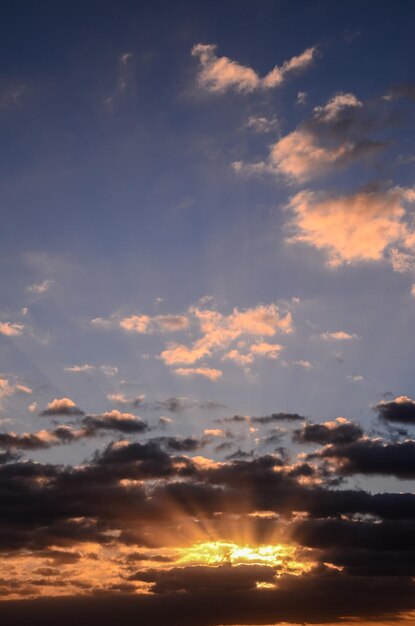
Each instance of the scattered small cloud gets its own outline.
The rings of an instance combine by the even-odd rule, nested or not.
[[[250,130],[257,133],[266,133],[278,131],[280,127],[280,122],[277,116],[275,115],[270,118],[263,116],[250,116],[246,122],[245,127]]]
[[[222,371],[215,368],[201,367],[197,367],[195,368],[181,368],[173,369],[173,372],[177,375],[183,377],[190,377],[199,376],[207,378],[212,381],[216,381],[222,377]]]
[[[332,332],[327,332],[320,334],[320,337],[325,340],[332,341],[332,340],[337,341],[346,341],[358,338],[358,336],[357,335],[353,333],[349,333],[345,331],[334,331]]]
[[[304,91],[299,91],[296,98],[296,104],[301,105],[302,105],[306,104],[307,100],[307,93]]]
[[[44,280],[38,283],[34,283],[25,287],[25,292],[30,293],[37,295],[41,295],[49,291],[55,282],[52,280]]]
[[[59,399],[55,399],[49,403],[48,403],[46,408],[39,414],[42,416],[81,416],[85,413],[69,398],[64,397]]]

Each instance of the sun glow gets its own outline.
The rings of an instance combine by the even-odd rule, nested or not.
[[[314,564],[310,561],[301,561],[296,558],[297,550],[294,546],[283,544],[253,546],[247,545],[239,545],[232,542],[216,541],[214,542],[201,542],[187,548],[181,549],[181,554],[178,560],[179,564],[202,564],[214,566],[227,564],[229,565],[252,564],[267,565],[275,568],[280,572],[295,574],[300,574],[310,569]]]

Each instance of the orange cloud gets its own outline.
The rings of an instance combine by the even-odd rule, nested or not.
[[[274,336],[277,332],[291,333],[293,324],[291,313],[281,314],[278,307],[274,304],[258,306],[241,312],[236,308],[227,317],[216,311],[192,307],[188,310],[198,323],[202,336],[191,344],[190,347],[183,344],[171,344],[160,355],[162,360],[168,365],[174,365],[179,363],[192,364],[207,356],[211,356],[214,352],[225,349],[233,342],[242,337],[253,337]],[[262,348],[257,346],[252,352],[252,356],[262,353],[279,350],[281,346],[274,344],[268,344],[274,347],[269,348],[263,343]],[[229,352],[227,358],[237,360],[237,350]]]
[[[315,108],[311,119],[303,123],[294,130],[281,138],[270,146],[268,157],[264,160],[254,163],[245,163],[241,161],[237,161],[232,164],[235,171],[247,175],[264,174],[281,175],[294,182],[304,182],[326,173],[332,169],[342,167],[357,159],[370,156],[380,149],[384,147],[383,143],[369,140],[362,135],[364,129],[359,122],[356,110],[363,107],[363,103],[350,93],[338,93],[324,105]],[[345,114],[351,117],[349,124],[343,127],[339,122]],[[350,114],[354,109],[354,115]]]
[[[0,334],[7,336],[17,336],[21,335],[23,330],[24,330],[24,325],[16,323],[4,322],[0,322]]]
[[[351,334],[344,331],[336,331],[334,332],[326,332],[321,334],[320,337],[326,340],[342,340],[340,341],[355,339],[353,338],[357,338],[357,334]]]
[[[285,79],[287,74],[304,70],[312,64],[316,53],[316,47],[307,48],[303,53],[284,62],[280,67],[276,66],[262,79],[252,68],[241,65],[225,56],[217,57],[215,53],[217,46],[210,44],[196,44],[192,50],[192,56],[198,57],[201,67],[198,77],[198,85],[212,92],[224,92],[229,89],[233,89],[238,92],[251,92],[257,89],[267,89],[279,86]]]
[[[210,379],[211,381],[215,381],[219,379],[222,375],[222,371],[214,368],[200,367],[195,368],[178,368],[173,370],[174,373],[180,376],[185,377],[201,376]]]
[[[305,243],[325,252],[328,265],[332,267],[362,261],[381,261],[385,256],[386,250],[393,244],[399,244],[406,248],[415,236],[404,221],[406,215],[405,204],[415,202],[415,190],[407,188],[394,187],[387,190],[362,191],[346,196],[327,198],[309,190],[302,191],[291,198],[288,207],[294,214],[291,224],[294,233],[287,241],[297,243]]]

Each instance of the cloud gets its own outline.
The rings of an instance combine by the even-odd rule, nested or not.
[[[389,422],[408,424],[412,424],[415,425],[415,401],[406,396],[400,396],[390,401],[382,401],[373,408],[378,413],[378,417]]]
[[[285,421],[301,421],[306,419],[306,418],[296,413],[290,413],[281,412],[277,413],[273,413],[269,415],[257,417],[251,417],[250,420],[251,422],[259,424],[269,424],[274,422]]]
[[[22,105],[25,99],[30,92],[28,85],[21,81],[17,80],[11,80],[7,81],[3,80],[0,83],[0,111],[5,111],[18,108]]]
[[[266,338],[272,337],[279,333],[290,333],[293,329],[292,315],[289,311],[283,313],[275,303],[265,305],[261,304],[244,310],[234,308],[231,314],[225,315],[216,310],[191,305],[185,314],[179,315],[172,314],[152,316],[141,314],[120,318],[118,314],[113,314],[108,320],[98,317],[90,321],[94,326],[103,329],[120,328],[132,334],[170,333],[184,331],[189,338],[196,334],[200,336],[189,343],[168,342],[158,357],[168,366],[192,366],[201,361],[216,355],[239,362],[251,363],[257,358],[262,357],[276,359],[283,346],[265,341]]]
[[[11,379],[0,377],[0,410],[1,408],[1,400],[9,397],[17,393],[32,394],[32,389],[18,382],[13,382],[9,380]]]
[[[411,100],[415,100],[415,83],[406,82],[408,83],[402,83],[393,87],[385,97],[388,100],[398,98],[407,98]]]
[[[123,319],[119,322],[120,327],[130,332],[145,334],[149,332],[149,328],[151,320],[150,316],[144,315],[134,315]]]
[[[278,117],[274,115],[273,117],[269,118],[262,116],[253,116],[255,115],[249,117],[245,125],[246,128],[254,132],[259,133],[267,133],[279,130],[280,124]]]
[[[115,376],[118,372],[118,368],[114,366],[106,365],[95,366],[88,364],[84,364],[82,365],[77,365],[66,367],[64,370],[73,373],[89,373],[98,370],[102,372],[105,376],[110,377]]]
[[[82,365],[76,365],[64,368],[66,369],[64,370],[70,372],[75,373],[87,373],[95,370],[95,366],[88,364],[84,364]]]
[[[233,349],[223,356],[223,360],[231,360],[242,366],[251,365],[256,357],[263,357],[274,360],[279,358],[279,353],[283,348],[283,346],[276,344],[271,344],[267,342],[261,342],[259,343],[250,345],[247,353],[242,353],[236,349]]]
[[[406,206],[415,202],[415,192],[412,188],[392,187],[388,189],[363,190],[354,194],[334,197],[327,197],[313,191],[305,190],[298,193],[290,199],[288,207],[294,215],[290,225],[294,233],[287,241],[291,243],[304,243],[324,252],[327,258],[327,264],[331,267],[337,267],[343,264],[372,261],[381,261],[385,259],[389,248],[393,245],[409,248],[412,244],[415,234],[405,220],[408,218]]]
[[[189,321],[187,317],[183,315],[160,315],[152,317],[147,315],[132,315],[132,316],[121,319],[119,323],[120,327],[127,331],[142,334],[149,334],[155,332],[173,332],[187,329],[189,325]]]
[[[199,86],[211,92],[223,93],[228,90],[234,90],[240,93],[248,93],[260,89],[268,89],[280,86],[289,74],[304,71],[312,64],[316,56],[317,48],[313,47],[307,49],[302,53],[284,62],[281,67],[277,66],[262,78],[251,68],[242,65],[225,56],[221,57],[216,56],[216,45],[198,43],[192,49],[192,56],[198,57],[201,66],[197,80]]]
[[[298,443],[315,443],[324,445],[327,444],[349,444],[363,437],[363,430],[359,425],[339,416],[336,420],[324,422],[320,424],[310,423],[305,423],[302,428],[294,431],[293,436],[294,441]]]
[[[339,116],[347,109],[360,108],[364,105],[353,93],[338,93],[333,97],[323,106],[314,107],[314,114],[321,120],[325,122],[330,122],[339,118]]]
[[[292,364],[307,370],[312,368],[313,367],[313,363],[312,362],[307,360],[301,359],[302,360],[295,361],[294,360]]]
[[[279,333],[292,333],[293,325],[291,313],[282,314],[275,303],[263,305],[241,311],[235,308],[231,314],[227,316],[213,310],[191,307],[190,312],[198,323],[202,336],[189,347],[182,344],[171,344],[160,355],[162,360],[168,365],[184,364],[191,365],[205,357],[209,357],[214,353],[225,349],[236,340],[244,338],[259,337],[271,337]],[[261,355],[274,355],[270,358],[275,358],[282,347],[278,345],[261,342],[254,347],[249,348],[250,359]]]
[[[415,441],[410,440],[402,442],[386,442],[380,439],[363,438],[349,444],[338,444],[326,446],[318,455],[319,457],[333,459],[338,465],[338,471],[345,475],[361,474],[372,475],[395,476],[399,478],[411,479],[415,478]]]
[[[106,396],[112,401],[125,405],[140,407],[144,410],[153,411],[158,411],[165,410],[174,413],[181,413],[187,410],[193,409],[212,410],[226,409],[226,405],[210,400],[196,400],[185,397],[179,397],[173,396],[163,399],[157,399],[150,401],[145,400],[145,394],[138,396],[129,398],[123,394],[117,393]]]
[[[10,337],[16,336],[20,336],[25,328],[23,324],[7,322],[0,322],[0,334]]]
[[[327,332],[320,334],[321,339],[332,341],[330,340],[341,341],[348,341],[357,338],[357,335],[353,333],[352,334],[345,331],[336,331],[332,332]]]
[[[113,93],[105,99],[105,104],[110,112],[114,110],[115,106],[123,100],[127,94],[132,92],[134,76],[134,69],[133,65],[134,61],[134,54],[127,52],[122,52],[118,57],[116,82]]]
[[[16,624],[28,622],[27,604],[32,619],[41,619],[42,606],[47,607],[44,624],[53,623],[64,610],[73,616],[87,614],[101,623],[113,623],[122,610],[124,620],[164,625],[167,613],[176,625],[203,626],[226,623],[315,621],[342,622],[345,615],[379,620],[382,615],[394,615],[413,607],[413,573],[398,556],[412,554],[415,516],[415,495],[408,493],[371,494],[362,490],[331,489],[303,481],[316,476],[316,469],[306,463],[287,465],[281,456],[239,452],[237,457],[219,462],[202,456],[189,457],[217,434],[210,431],[202,437],[162,437],[144,442],[113,442],[77,468],[31,461],[18,462],[10,457],[0,468],[0,552],[7,555],[8,583],[3,585],[0,615]],[[211,546],[224,545],[220,561],[203,560],[203,541],[208,543],[207,559],[216,558]],[[32,603],[26,598],[57,593],[65,595],[66,599],[47,599]],[[278,552],[276,561],[268,561],[271,547]],[[25,598],[25,602],[10,603],[7,598]],[[242,556],[234,564],[234,551]],[[334,602],[323,602],[329,593]],[[136,591],[130,600],[124,593]]]
[[[44,430],[31,433],[27,432],[20,434],[14,432],[0,433],[0,447],[13,450],[26,450],[30,451],[46,449],[56,445],[69,444],[79,440],[89,435],[83,429],[75,430],[68,426],[60,426],[52,431]]]
[[[384,148],[386,143],[367,138],[367,132],[377,126],[373,120],[377,120],[380,128],[385,122],[381,120],[351,93],[340,93],[331,98],[325,105],[314,108],[312,117],[271,145],[266,160],[248,164],[237,160],[232,164],[235,171],[242,174],[250,175],[267,174],[285,177],[290,182],[303,183],[349,165],[359,159],[371,157]]]
[[[82,421],[84,426],[92,431],[97,431],[101,429],[106,430],[113,430],[125,433],[139,433],[144,432],[149,429],[147,422],[143,421],[140,417],[130,413],[123,413],[115,409],[110,411],[94,415],[87,415]]]
[[[116,623],[122,613],[125,623],[166,624],[166,614],[176,626],[213,626],[248,623],[346,623],[344,619],[379,622],[385,618],[396,619],[405,611],[414,609],[415,494],[399,489],[395,492],[371,493],[361,488],[344,488],[343,478],[356,473],[414,477],[414,440],[400,442],[368,438],[356,422],[342,418],[317,424],[295,413],[276,413],[260,417],[233,416],[222,421],[264,425],[302,422],[293,435],[302,443],[316,443],[323,447],[307,457],[281,447],[277,429],[249,450],[241,448],[227,458],[227,449],[216,446],[219,441],[228,443],[229,431],[203,424],[203,433],[150,438],[142,420],[134,414],[111,411],[79,417],[79,427],[61,426],[52,430],[29,433],[0,433],[0,480],[0,617],[6,624],[57,623],[64,613],[81,623],[87,613],[92,621],[102,624]],[[78,446],[80,439],[102,433],[108,436],[140,434],[140,441],[112,440],[75,466],[32,459],[19,460],[18,453],[38,452],[58,444]],[[261,454],[263,443],[280,446],[271,454]],[[215,445],[214,459],[199,453]],[[191,422],[200,433],[199,419]],[[235,435],[235,448],[241,442]]]
[[[65,397],[60,399],[55,399],[47,404],[47,408],[40,413],[41,416],[81,416],[85,413],[70,399]]]
[[[45,280],[39,283],[34,283],[30,285],[26,286],[25,291],[29,293],[32,293],[36,295],[41,295],[45,293],[50,290],[54,283],[54,281],[50,280]]]
[[[183,377],[188,377],[201,376],[207,378],[212,381],[217,381],[222,375],[222,371],[215,368],[201,367],[197,367],[193,368],[177,368],[172,371],[177,375]]]
[[[302,105],[306,104],[307,100],[307,93],[303,91],[299,91],[296,98],[296,104],[301,105]]]

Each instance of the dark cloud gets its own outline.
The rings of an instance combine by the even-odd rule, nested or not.
[[[205,447],[209,442],[208,438],[199,439],[195,437],[180,437],[161,437],[153,439],[152,441],[165,448],[173,452],[184,452],[188,453],[197,451]]]
[[[389,92],[388,97],[397,98],[407,98],[415,101],[415,83],[408,82],[406,83],[402,83],[391,88]]]
[[[380,522],[376,521],[361,521],[340,519],[310,520],[294,524],[292,530],[292,538],[304,546],[316,548],[357,548],[369,550],[398,551],[415,550],[415,522],[398,520]]]
[[[19,454],[14,451],[8,450],[4,451],[6,452],[1,452],[0,455],[0,465],[14,461],[18,459],[19,458]],[[0,442],[1,440],[1,435],[0,437]]]
[[[75,430],[68,426],[62,426],[50,431],[45,430],[32,433],[25,433],[21,434],[11,433],[0,433],[0,448],[6,448],[17,449],[30,451],[50,448],[55,445],[68,444],[88,436],[87,432],[83,430]],[[5,452],[6,457],[12,453]]]
[[[269,590],[253,589],[226,588],[210,590],[195,590],[187,593],[171,592],[140,596],[124,595],[120,594],[94,597],[74,597],[41,599],[22,602],[0,602],[0,615],[3,622],[19,626],[33,624],[70,626],[74,623],[98,623],[103,626],[119,622],[121,616],[125,625],[141,623],[163,626],[168,622],[172,626],[218,626],[224,624],[264,624],[284,622],[308,622],[333,624],[342,622],[344,617],[378,620],[412,608],[413,604],[414,585],[410,578],[400,577],[395,578],[350,577],[337,572],[327,572],[323,570],[306,577],[286,577],[279,580],[278,589]],[[232,567],[228,575],[233,576]]]
[[[82,423],[92,436],[94,431],[107,430],[112,430],[127,434],[140,433],[147,431],[149,427],[147,422],[136,416],[126,414],[122,414],[117,411],[112,411],[99,415],[87,415],[82,421]]]
[[[210,591],[246,591],[255,589],[257,582],[266,582],[271,583],[275,581],[275,569],[272,567],[256,565],[240,565],[236,567],[226,566],[200,566],[178,567],[166,570],[157,569],[140,571],[132,575],[130,579],[153,583],[152,591],[156,593],[163,593],[175,591],[197,592]]]
[[[80,598],[71,598],[71,623],[80,610],[80,624],[87,610],[88,621],[114,620],[117,598],[123,598],[123,622],[165,624],[172,610],[172,623],[196,626],[284,621],[326,621],[329,625],[341,620],[342,616],[379,619],[414,607],[413,569],[404,554],[415,554],[415,493],[369,493],[364,491],[331,487],[332,481],[351,470],[346,463],[357,462],[351,451],[362,445],[391,450],[399,444],[362,437],[360,428],[354,423],[336,422],[328,428],[335,432],[335,440],[350,443],[328,443],[307,461],[297,458],[293,463],[287,450],[279,447],[272,455],[240,450],[219,463],[195,455],[211,437],[157,437],[146,441],[114,441],[77,467],[10,459],[0,466],[0,551],[5,559],[14,555],[36,556],[36,565],[24,585],[11,575],[0,591],[6,597],[11,593],[11,584],[22,598],[41,592],[50,593],[50,588],[75,588],[89,594],[83,604]],[[194,537],[235,542],[235,528],[244,536],[244,527],[256,545],[288,543],[299,547],[299,559],[308,555],[317,566],[300,576],[288,576],[279,565],[244,563],[178,565],[169,550]],[[85,558],[102,560],[102,555],[89,553],[90,543],[113,549],[118,545],[124,546],[121,556],[111,562],[121,567],[123,574],[117,581],[112,578],[106,586],[55,574],[56,570],[80,571]],[[42,601],[17,604],[1,601],[0,616],[6,623],[21,624],[29,617],[22,607],[30,606],[35,624],[43,617]],[[63,601],[48,599],[46,619],[68,609]],[[142,597],[135,594],[136,587],[147,583],[154,595]],[[397,448],[395,456],[408,460],[414,451]],[[204,611],[206,597],[215,602],[215,610]],[[71,437],[72,429],[64,425],[61,437]],[[338,426],[353,425],[354,431],[337,431]],[[325,444],[328,433],[318,433],[319,443]],[[323,565],[326,563],[345,569],[340,573]],[[7,622],[9,608],[17,619]],[[277,588],[257,588],[278,582]]]
[[[394,442],[390,443],[379,439],[370,439],[366,438],[349,444],[329,445],[316,455],[311,455],[335,460],[338,465],[339,472],[345,475],[349,475],[358,473],[370,475],[391,475],[401,478],[411,479],[415,477],[415,441]]]
[[[153,411],[166,411],[179,414],[192,409],[210,410],[214,411],[226,408],[226,405],[224,404],[209,400],[205,401],[200,401],[191,399],[184,397],[177,397],[173,396],[162,400],[145,401],[143,397],[140,397],[132,399],[128,402],[131,406],[140,407],[144,410]]]
[[[222,418],[215,420],[215,422],[222,423],[246,423],[249,421],[249,417],[237,415],[234,415],[234,416]]]
[[[307,419],[299,414],[293,413],[289,413],[281,412],[279,413],[273,413],[269,415],[260,417],[252,417],[250,422],[261,424],[263,425],[281,421],[301,421]]]
[[[348,421],[335,421],[333,422],[319,424],[313,423],[306,423],[299,429],[294,431],[293,440],[297,443],[315,443],[324,445],[327,444],[349,444],[361,438],[364,434],[362,428],[356,423]]]
[[[406,424],[411,424],[415,425],[415,401],[407,397],[403,396],[390,401],[383,401],[377,404],[374,409],[378,414],[379,418],[389,422],[396,422]]]

